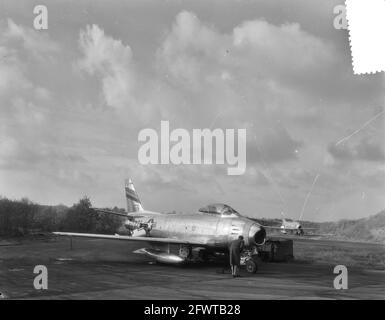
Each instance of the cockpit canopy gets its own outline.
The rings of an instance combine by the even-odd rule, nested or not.
[[[215,214],[223,216],[240,216],[240,214],[235,210],[229,206],[225,204],[222,204],[219,203],[215,204],[210,204],[206,206],[199,209],[199,212],[213,214]]]

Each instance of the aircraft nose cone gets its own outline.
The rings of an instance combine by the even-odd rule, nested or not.
[[[266,233],[265,229],[261,226],[257,224],[255,224],[251,226],[249,233],[249,238],[250,244],[258,245],[262,245],[264,242],[266,237]]]

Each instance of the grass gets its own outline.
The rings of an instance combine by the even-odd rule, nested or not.
[[[304,261],[311,263],[333,264],[335,265],[339,264],[352,267],[357,267],[370,269],[385,270],[385,246],[377,244],[365,244],[344,242],[326,241],[312,245],[312,240],[307,243],[301,241],[294,244],[295,259],[299,261]]]

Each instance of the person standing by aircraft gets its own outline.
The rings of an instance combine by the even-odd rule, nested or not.
[[[230,264],[233,278],[238,277],[239,277],[240,257],[240,255],[244,247],[244,239],[242,235],[240,235],[237,239],[231,242],[229,250],[230,260]]]

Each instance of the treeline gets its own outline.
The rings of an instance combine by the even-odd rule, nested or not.
[[[376,214],[368,217],[355,220],[342,220],[335,222],[325,222],[320,224],[320,233],[333,234],[335,238],[350,240],[355,240],[385,243],[385,210],[384,210]]]
[[[116,233],[122,222],[122,218],[114,215],[96,213],[92,208],[89,198],[85,197],[71,207],[61,206],[49,206],[36,204],[27,199],[15,200],[10,200],[6,198],[0,198],[0,236],[23,236],[32,234],[57,231],[80,232],[103,233],[111,234]],[[115,207],[114,210],[120,210]]]

